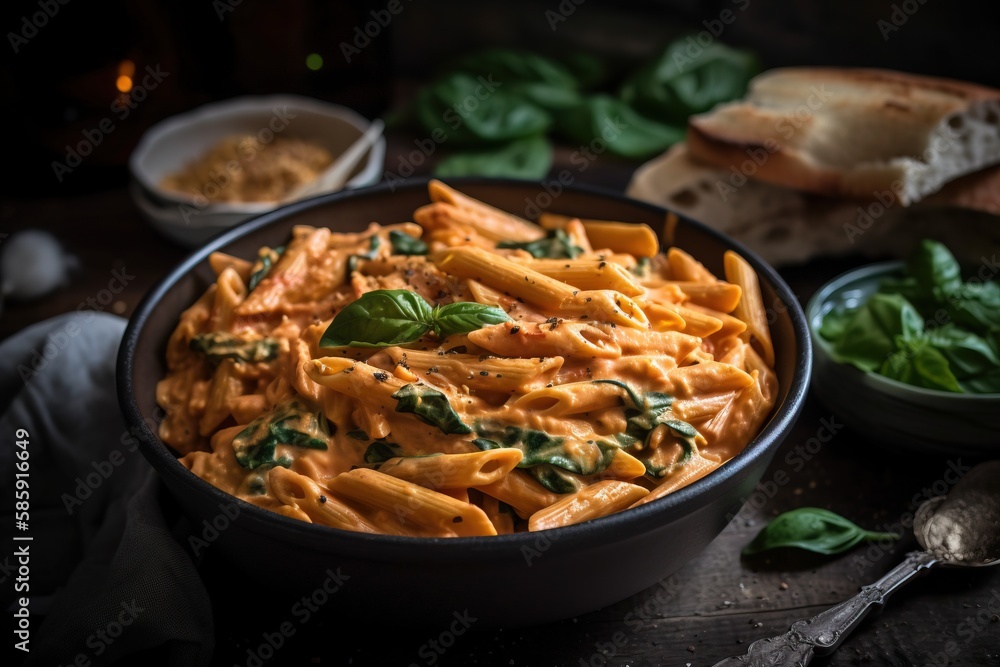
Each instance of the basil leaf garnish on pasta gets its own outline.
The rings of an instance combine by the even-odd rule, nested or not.
[[[446,396],[441,392],[430,387],[411,383],[406,385],[391,395],[397,401],[396,412],[405,413],[412,413],[425,422],[440,429],[444,434],[467,434],[473,430],[462,421],[457,412],[453,409]]]
[[[392,290],[376,290],[366,293],[340,311],[335,317],[321,339],[320,344],[324,347],[384,347],[410,344],[431,331],[442,338],[475,330],[487,325],[502,323],[510,319],[502,309],[477,303],[458,302],[434,308],[417,293],[405,289]]]
[[[291,466],[291,460],[287,457],[274,458],[277,445],[288,445],[312,449],[326,450],[331,433],[329,424],[323,414],[308,411],[295,400],[277,407],[254,420],[234,437],[232,444],[236,460],[241,466],[252,470],[265,466]]]
[[[457,302],[440,307],[435,308],[432,314],[434,331],[443,339],[451,335],[466,333],[477,330],[485,326],[504,323],[512,319],[500,308],[472,302]]]
[[[337,313],[321,339],[320,345],[324,347],[381,347],[407,344],[417,340],[432,329],[432,308],[420,295],[408,290],[377,290],[366,293]]]
[[[842,516],[821,508],[804,507],[781,514],[769,523],[742,552],[746,556],[752,556],[765,551],[782,547],[793,547],[827,555],[842,553],[862,542],[886,539],[898,539],[899,535],[892,533],[866,531]]]
[[[193,336],[190,342],[190,348],[205,355],[210,361],[220,361],[224,359],[231,359],[238,362],[254,363],[271,361],[277,357],[279,348],[277,339],[267,337],[253,340],[244,339],[234,335],[222,332],[214,332]]]
[[[267,248],[262,248],[259,254],[258,259],[247,286],[249,291],[253,291],[270,271],[277,262],[278,258],[282,255],[285,250],[285,246],[279,246],[273,249]]]

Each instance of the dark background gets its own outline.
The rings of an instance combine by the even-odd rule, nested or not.
[[[723,42],[757,51],[763,66],[820,65],[884,67],[1000,85],[998,36],[1000,7],[996,2],[946,2],[942,0],[871,1],[659,0],[586,0],[577,6],[570,0],[486,2],[400,0],[403,10],[348,64],[338,46],[353,39],[355,27],[371,19],[369,11],[385,9],[386,3],[243,0],[189,0],[150,2],[40,0],[59,11],[14,53],[10,34],[25,34],[24,18],[40,12],[39,0],[4,2],[0,24],[4,33],[0,85],[4,102],[0,114],[8,160],[0,194],[15,196],[65,196],[119,186],[128,180],[123,164],[143,131],[160,119],[213,100],[244,94],[299,93],[346,104],[373,118],[408,97],[414,82],[428,79],[434,69],[454,56],[485,46],[525,47],[558,57],[580,51],[601,56],[623,71],[650,57],[675,37],[702,30],[728,7],[738,16],[719,36]],[[73,174],[59,183],[50,167],[85,130],[96,127],[118,95],[114,85],[120,62],[132,59],[139,74],[149,65],[158,65],[170,76],[122,122],[112,115],[116,127]],[[318,72],[305,67],[306,55],[319,52],[325,64]],[[559,12],[563,6],[566,20],[552,22],[546,12]]]

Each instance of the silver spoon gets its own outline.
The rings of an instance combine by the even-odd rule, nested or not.
[[[864,587],[858,595],[811,618],[798,621],[783,635],[754,642],[748,648],[746,655],[724,659],[713,667],[771,667],[776,665],[801,667],[808,664],[815,655],[827,655],[833,652],[875,605],[882,605],[890,594],[907,582],[937,566],[962,567],[982,567],[1000,564],[1000,461],[992,461],[977,466],[967,473],[948,495],[930,499],[919,507],[914,519],[914,534],[923,550],[909,553],[901,563],[875,583]]]
[[[353,143],[323,172],[315,179],[298,187],[282,200],[282,204],[287,203],[315,195],[333,191],[342,187],[351,171],[368,152],[371,147],[381,137],[384,130],[384,122],[380,119],[373,120],[368,129]]]

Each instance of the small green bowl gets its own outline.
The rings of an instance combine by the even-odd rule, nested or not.
[[[818,334],[825,315],[836,307],[858,307],[877,290],[882,279],[902,273],[904,263],[899,261],[872,264],[844,273],[821,287],[807,304],[806,315],[814,350],[812,389],[822,403],[847,425],[869,440],[900,450],[991,458],[1000,452],[1000,394],[959,394],[911,386],[875,373],[866,373],[850,365],[836,362],[831,355],[831,344]]]

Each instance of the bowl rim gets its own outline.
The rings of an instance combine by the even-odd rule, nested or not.
[[[878,391],[886,393],[902,400],[912,398],[942,402],[941,408],[946,411],[949,403],[970,404],[980,402],[995,403],[1000,397],[1000,393],[957,393],[915,386],[872,372],[865,372],[850,364],[839,362],[832,355],[830,342],[821,336],[815,323],[823,314],[824,307],[836,293],[862,281],[901,273],[906,264],[902,259],[865,264],[842,273],[823,284],[809,300],[805,308],[806,320],[814,349],[814,355],[824,355],[830,362],[838,365],[856,382],[865,383]]]
[[[785,401],[779,405],[763,428],[738,455],[705,477],[677,491],[640,506],[573,525],[539,531],[492,536],[458,537],[420,537],[359,533],[301,521],[258,507],[221,490],[187,470],[150,429],[136,402],[131,380],[137,343],[147,320],[165,294],[180,280],[222,246],[286,218],[347,199],[393,195],[398,190],[425,189],[431,177],[414,177],[357,189],[341,191],[290,204],[247,221],[219,235],[191,253],[145,295],[128,322],[119,350],[116,374],[120,407],[146,458],[161,476],[168,475],[189,487],[198,487],[219,505],[236,502],[242,512],[246,511],[258,520],[257,529],[299,545],[308,544],[330,551],[363,553],[379,561],[407,560],[414,562],[431,560],[454,563],[467,561],[470,553],[497,558],[524,555],[524,550],[558,542],[563,548],[584,545],[597,533],[607,537],[631,538],[643,529],[658,525],[660,515],[695,503],[696,499],[720,494],[727,483],[783,441],[801,412],[808,392],[812,368],[812,346],[805,314],[794,293],[774,269],[741,243],[708,226],[654,204],[630,198],[619,192],[590,184],[570,184],[564,189],[606,198],[663,215],[672,214],[740,254],[770,284],[787,309],[792,335],[799,348],[792,364],[793,372]],[[457,188],[476,185],[538,187],[545,181],[508,178],[464,177],[446,179]]]
[[[240,111],[264,111],[276,106],[285,106],[319,115],[351,126],[363,134],[372,122],[351,108],[331,102],[294,94],[275,94],[271,95],[243,95],[206,103],[163,119],[146,130],[128,158],[128,168],[132,177],[144,191],[173,205],[184,205],[198,208],[203,213],[217,213],[255,215],[266,213],[281,207],[282,202],[218,202],[200,206],[197,198],[161,188],[141,165],[141,161],[162,141],[185,128],[210,120],[222,118]],[[343,185],[344,189],[354,187],[369,180],[382,169],[386,147],[384,134],[374,142],[366,156],[361,171]]]

